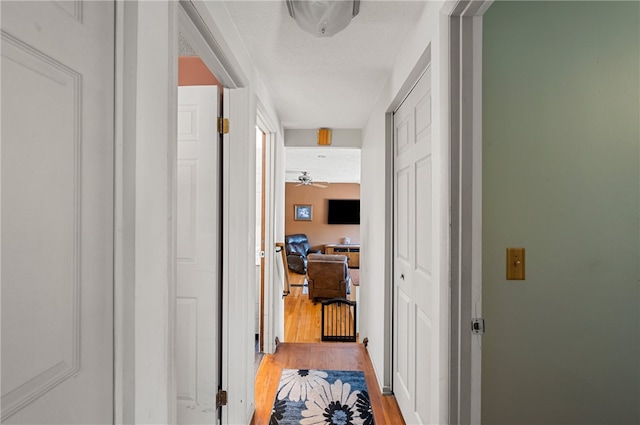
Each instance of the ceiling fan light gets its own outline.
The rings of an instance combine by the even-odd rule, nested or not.
[[[359,4],[360,0],[286,0],[290,16],[294,18],[299,27],[304,30],[319,37],[328,37],[332,36],[346,28],[349,24],[352,18],[356,16],[359,12]]]

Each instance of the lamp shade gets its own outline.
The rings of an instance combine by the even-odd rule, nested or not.
[[[353,17],[357,15],[359,11],[359,0],[335,0],[331,1],[317,0],[287,0],[287,4],[290,14],[294,19],[300,28],[319,37],[330,37],[346,28]]]

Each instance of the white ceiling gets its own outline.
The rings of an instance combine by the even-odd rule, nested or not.
[[[398,1],[362,0],[359,13],[346,29],[332,37],[318,38],[301,30],[289,15],[285,0],[245,1],[225,1],[226,7],[252,59],[268,90],[284,128],[309,129],[322,127],[339,128],[363,128],[377,98],[390,73],[400,45],[419,17],[424,6],[424,1]]]
[[[307,171],[312,178],[314,182],[345,183],[360,183],[360,149],[350,148],[294,148],[290,147],[286,149],[286,171],[285,178],[287,182],[298,182],[298,177],[303,171]]]

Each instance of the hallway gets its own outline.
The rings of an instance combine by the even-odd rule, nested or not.
[[[255,385],[255,413],[251,425],[264,425],[269,424],[272,405],[276,394],[281,373],[284,368],[303,369],[346,370],[360,370],[364,372],[374,414],[376,425],[401,425],[405,424],[394,397],[382,395],[367,351],[362,344],[352,343],[283,343],[278,346],[275,354],[265,356],[256,376]]]
[[[291,294],[285,297],[285,338],[287,342],[279,344],[275,354],[265,355],[258,369],[255,382],[255,413],[252,424],[257,425],[268,424],[282,370],[287,369],[355,370],[360,370],[364,372],[367,385],[369,391],[376,425],[390,424],[397,425],[405,424],[394,396],[382,396],[368,352],[361,343],[320,343],[320,302],[314,305],[303,292],[304,275],[290,272]],[[359,269],[350,269],[352,273],[359,277]]]

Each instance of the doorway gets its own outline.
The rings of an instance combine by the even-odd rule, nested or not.
[[[256,232],[256,280],[256,301],[255,305],[256,319],[254,324],[256,340],[255,350],[256,358],[255,363],[256,371],[264,353],[264,329],[265,325],[264,321],[265,311],[265,252],[266,248],[265,243],[265,219],[266,197],[265,192],[266,180],[266,176],[264,171],[266,167],[266,134],[256,125]]]
[[[252,373],[254,340],[251,323],[252,309],[245,308],[248,299],[253,300],[253,286],[249,285],[253,262],[253,214],[248,221],[246,212],[252,210],[253,172],[253,155],[247,161],[247,152],[253,153],[254,112],[255,102],[249,79],[227,45],[219,45],[211,31],[223,5],[216,2],[184,1],[180,2],[122,2],[118,21],[122,30],[118,45],[122,66],[117,69],[121,78],[118,92],[123,105],[116,109],[120,117],[118,147],[124,146],[118,163],[122,177],[119,183],[121,206],[115,209],[125,227],[123,236],[116,238],[116,253],[127,268],[117,273],[116,296],[121,300],[131,292],[134,296],[125,298],[125,305],[117,303],[116,337],[122,341],[116,354],[116,370],[125,372],[116,374],[116,413],[121,417],[140,418],[157,423],[171,423],[177,420],[177,407],[175,369],[176,272],[177,146],[177,36],[181,31],[224,87],[224,112],[233,124],[231,132],[223,136],[223,172],[225,185],[221,195],[225,224],[221,231],[225,254],[221,260],[224,324],[222,335],[222,389],[231,394],[221,408],[223,423],[248,423],[253,407]],[[240,193],[244,196],[229,196]]]
[[[434,300],[440,299],[440,289],[433,275],[437,276],[437,248],[434,212],[438,210],[437,199],[433,195],[434,190],[432,133],[431,70],[430,65],[393,115],[394,201],[393,287],[394,332],[393,345],[393,384],[394,392],[404,416],[408,422],[419,424],[438,422],[439,379],[441,368],[439,362],[439,345],[440,335],[439,306]]]
[[[359,281],[360,235],[360,210],[361,132],[357,130],[336,130],[332,132],[332,143],[350,147],[309,146],[308,140],[317,139],[317,130],[300,130],[287,130],[284,210],[286,235],[305,235],[310,251],[347,256],[351,279],[350,292],[346,297],[356,299]],[[297,262],[288,271],[292,291],[285,299],[285,342],[321,342],[321,305],[309,298],[309,291],[304,262]]]
[[[221,145],[215,119],[221,115],[220,107],[221,103],[220,83],[193,50],[185,39],[179,34],[177,130],[177,212],[177,238],[176,341],[175,352],[177,395],[177,423],[214,423],[219,417],[217,394],[221,384],[222,353],[221,240]]]

